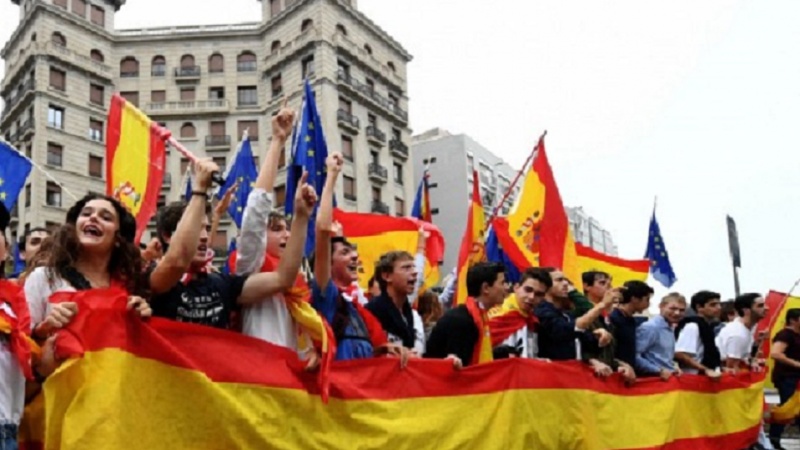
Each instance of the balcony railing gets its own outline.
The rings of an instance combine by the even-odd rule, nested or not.
[[[358,118],[344,109],[339,109],[337,112],[337,119],[340,125],[350,128],[352,131],[357,132],[360,130],[360,122]]]
[[[35,122],[33,118],[29,118],[24,122],[22,123],[17,131],[17,136],[16,136],[18,140],[24,140],[29,134],[33,133],[34,129]]]
[[[386,142],[386,136],[384,132],[379,129],[374,125],[370,125],[366,127],[366,132],[368,139],[378,142],[382,144]]]
[[[165,172],[163,176],[162,185],[162,187],[167,188],[171,187],[172,181],[172,174],[168,172]]]
[[[389,214],[389,206],[385,203],[381,201],[377,200],[373,200],[371,206],[371,211],[372,213],[383,214]]]
[[[253,72],[257,71],[257,65],[256,61],[247,61],[245,62],[237,62],[237,72]]]
[[[162,77],[166,75],[166,66],[162,65],[153,65],[151,69],[151,76],[154,77]]]
[[[5,104],[3,111],[3,117],[14,107],[15,107],[24,96],[35,89],[35,80],[32,78],[30,78],[17,89],[15,94],[11,96]]]
[[[399,107],[396,102],[375,92],[374,87],[361,82],[357,80],[340,67],[337,72],[337,80],[350,88],[354,92],[374,102],[399,118],[405,122],[408,120],[407,112]]]
[[[205,143],[206,147],[229,147],[231,143],[231,139],[230,135],[209,135],[205,137]]]
[[[409,150],[407,145],[397,138],[393,138],[389,143],[390,150],[393,155],[403,159],[407,159],[409,155]]]
[[[199,78],[201,74],[201,70],[200,67],[195,65],[196,66],[187,66],[176,68],[175,67],[174,74],[176,78]]]
[[[148,112],[156,114],[180,114],[188,111],[194,113],[201,113],[206,112],[211,113],[224,112],[229,110],[229,102],[225,99],[220,99],[216,100],[203,100],[160,102],[154,102],[148,103],[146,108]]]
[[[385,183],[388,179],[388,172],[387,168],[382,166],[374,162],[369,164],[368,169],[369,176],[371,180],[380,182]]]

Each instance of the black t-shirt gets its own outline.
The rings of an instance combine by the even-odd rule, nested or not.
[[[427,342],[425,357],[443,359],[452,353],[461,359],[463,365],[467,366],[471,364],[474,348],[479,338],[479,332],[466,306],[460,305],[445,313],[436,323]]]
[[[796,361],[800,361],[800,335],[791,329],[785,328],[777,333],[773,339],[773,343],[778,342],[786,343],[786,348],[784,353],[788,358]],[[775,361],[772,376],[773,380],[781,378],[785,378],[789,377],[800,378],[800,369]]]
[[[636,344],[636,332],[637,322],[636,318],[627,316],[621,310],[615,309],[610,314],[611,328],[615,343],[615,357],[620,360],[625,362],[635,368]]]
[[[193,323],[225,329],[229,327],[231,312],[236,308],[238,299],[242,291],[246,276],[227,275],[215,273],[208,274],[197,274],[186,284],[178,283],[168,292],[153,296],[151,303],[154,316],[166,318],[181,322]]]

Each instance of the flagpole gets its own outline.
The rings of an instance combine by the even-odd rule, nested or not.
[[[531,163],[540,145],[547,134],[547,130],[545,130],[538,140],[536,145],[531,152],[521,168],[517,173],[511,184],[509,186],[503,196],[494,209],[488,221],[486,222],[484,231],[488,230],[493,220],[497,215],[502,206],[508,198],[527,167],[529,163]]]
[[[166,143],[174,148],[193,163],[197,163],[198,159],[191,151],[187,149],[172,136],[170,135],[166,142]],[[225,181],[222,175],[218,172],[214,172],[212,175],[212,180],[220,186],[224,185]]]

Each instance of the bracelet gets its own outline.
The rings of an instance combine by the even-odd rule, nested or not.
[[[199,196],[205,198],[207,201],[209,197],[207,193],[206,192],[198,191],[192,191],[191,194],[193,196]]]

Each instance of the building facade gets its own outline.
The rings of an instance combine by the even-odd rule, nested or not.
[[[356,8],[355,0],[263,0],[263,18],[259,22],[208,26],[183,26],[117,30],[113,22],[126,0],[11,0],[21,8],[19,25],[0,53],[5,61],[5,76],[0,87],[4,105],[0,123],[0,135],[56,178],[64,188],[34,169],[13,213],[12,234],[17,235],[32,226],[62,224],[67,208],[86,193],[105,191],[105,122],[111,95],[116,91],[163,125],[194,154],[212,158],[222,167],[232,164],[241,134],[248,129],[257,165],[269,146],[271,115],[277,112],[285,95],[291,107],[300,109],[303,79],[310,79],[322,120],[329,151],[343,151],[346,162],[337,190],[341,209],[407,215],[413,201],[414,185],[409,149],[406,67],[412,56],[397,42]],[[159,200],[160,205],[180,199],[188,161],[173,149],[167,154],[167,171]],[[224,249],[237,231],[228,219],[213,240],[213,248]],[[285,200],[286,145],[274,194],[279,208]],[[210,0],[204,6],[224,6],[224,1]]]
[[[614,256],[618,256],[618,249],[609,231],[603,228],[597,220],[586,213],[582,207],[566,207],[569,223],[576,241],[597,251],[609,255]]]
[[[488,220],[510,186],[518,171],[465,134],[454,135],[444,130],[436,128],[413,137],[411,150],[416,186],[420,181],[427,167],[429,174],[429,189],[431,208],[434,224],[441,229],[446,242],[445,257],[441,272],[443,276],[449,274],[457,263],[460,243],[465,230],[468,211],[472,190],[472,171],[477,169],[485,214]],[[500,207],[499,214],[504,215],[508,213],[520,190],[522,184],[518,183]]]

